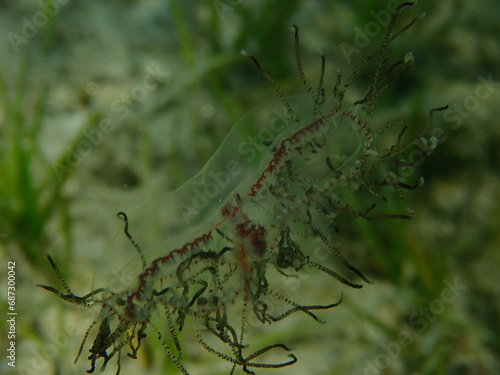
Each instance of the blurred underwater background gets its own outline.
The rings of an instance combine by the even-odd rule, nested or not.
[[[7,261],[16,261],[16,369],[11,368],[5,355],[0,359],[0,372],[7,374],[83,374],[90,366],[84,357],[72,364],[92,316],[39,288],[37,283],[61,288],[45,254],[52,255],[73,291],[79,296],[91,292],[95,272],[104,276],[110,266],[99,260],[115,236],[124,236],[115,212],[128,211],[132,233],[140,233],[142,224],[133,222],[133,211],[180,187],[200,170],[241,117],[259,105],[277,99],[274,89],[239,51],[249,51],[288,95],[305,94],[296,69],[292,23],[300,27],[301,52],[305,73],[316,83],[320,68],[319,49],[326,55],[325,87],[332,87],[337,69],[347,74],[381,43],[389,10],[397,1],[245,0],[125,0],[119,1],[21,0],[0,2],[0,172],[0,267],[0,307],[7,312]],[[500,94],[500,8],[495,0],[422,1],[402,11],[398,26],[425,11],[426,16],[391,44],[388,55],[398,60],[411,51],[415,59],[414,66],[385,92],[375,109],[377,120],[402,116],[418,127],[428,123],[430,109],[449,105],[449,110],[435,114],[435,124],[440,130],[440,145],[416,172],[426,183],[405,199],[390,201],[396,213],[410,206],[416,215],[409,221],[369,221],[353,218],[339,223],[338,241],[345,256],[373,282],[360,290],[348,290],[339,308],[317,314],[327,323],[323,326],[301,314],[261,329],[256,343],[287,342],[299,361],[286,369],[255,369],[256,373],[385,375],[500,374],[500,293],[498,271],[500,267]],[[121,375],[178,373],[153,332],[143,344],[137,360],[122,359]],[[228,374],[232,366],[194,344],[185,349],[184,361],[193,374]],[[305,292],[321,304],[336,301],[339,295],[318,279],[317,288]],[[9,325],[3,315],[0,327],[3,354]],[[367,72],[353,84],[360,93],[372,77]],[[114,359],[105,372],[115,374]]]

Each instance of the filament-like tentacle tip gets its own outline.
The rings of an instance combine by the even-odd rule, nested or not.
[[[121,219],[125,222],[129,221],[128,220],[128,218],[126,214],[127,213],[122,212],[118,212],[117,215],[117,217]]]
[[[247,58],[251,59],[254,63],[259,71],[262,71],[262,69],[259,62],[258,61],[255,57],[246,51],[244,50],[243,49],[240,53]]]
[[[398,13],[405,7],[410,6],[414,6],[419,1],[415,0],[414,1],[410,1],[402,3],[399,6],[396,10],[396,13]]]
[[[405,62],[403,63],[408,63],[413,64],[415,59],[414,60],[414,56],[412,52],[408,52],[405,56],[403,61]]]
[[[344,294],[342,290],[341,293],[340,298],[336,303],[332,304],[332,306],[336,306],[341,304],[343,300],[343,296],[344,298],[343,294]]]

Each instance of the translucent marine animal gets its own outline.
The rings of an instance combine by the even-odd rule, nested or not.
[[[395,24],[402,10],[415,3],[403,2],[396,10],[390,20],[380,46],[369,54],[345,81],[340,72],[336,75],[332,90],[327,90],[325,82],[326,58],[322,55],[318,85],[314,89],[306,78],[302,65],[299,47],[299,28],[293,25],[298,74],[309,95],[297,98],[287,98],[279,86],[254,57],[243,51],[277,92],[281,103],[262,106],[243,118],[232,130],[217,152],[198,175],[181,188],[154,204],[164,215],[161,220],[163,234],[169,242],[156,244],[144,252],[129,232],[127,214],[119,212],[125,224],[124,232],[135,251],[135,256],[129,259],[123,246],[114,255],[113,262],[123,261],[116,274],[91,292],[81,298],[73,294],[50,255],[48,259],[63,287],[64,293],[50,286],[39,285],[72,304],[97,309],[98,316],[86,332],[76,359],[80,356],[91,333],[96,332],[90,350],[91,374],[101,358],[103,371],[112,358],[117,358],[119,375],[121,351],[127,349],[129,357],[135,358],[148,329],[157,335],[168,356],[183,375],[188,373],[183,360],[183,344],[179,338],[180,331],[191,330],[196,341],[206,350],[231,364],[231,375],[239,366],[247,375],[260,368],[277,369],[293,365],[298,359],[290,353],[287,360],[265,361],[257,358],[291,351],[288,345],[277,343],[250,350],[251,329],[257,325],[271,325],[300,312],[319,322],[318,312],[339,306],[342,296],[325,304],[299,303],[283,282],[315,271],[352,288],[362,288],[360,282],[345,275],[346,270],[353,277],[369,283],[368,278],[351,263],[332,239],[337,229],[336,219],[339,214],[351,215],[365,220],[408,219],[410,214],[383,210],[388,195],[403,196],[403,191],[418,188],[422,180],[408,181],[405,171],[417,162],[408,158],[408,152],[416,146],[425,157],[432,153],[436,143],[432,136],[432,114],[445,108],[432,109],[429,126],[420,131],[406,120],[396,119],[376,128],[370,122],[375,111],[376,101],[392,83],[408,70],[414,61],[411,53],[390,64],[387,52],[389,44],[422,17],[417,16],[396,31]],[[350,102],[345,94],[369,65],[373,65],[373,77],[362,97]],[[317,260],[313,249],[322,249],[327,259]],[[388,146],[386,132],[395,130],[396,137]],[[372,203],[364,207],[355,205],[368,200]],[[138,223],[142,220],[139,212],[134,218]],[[150,211],[143,210],[145,221]]]

